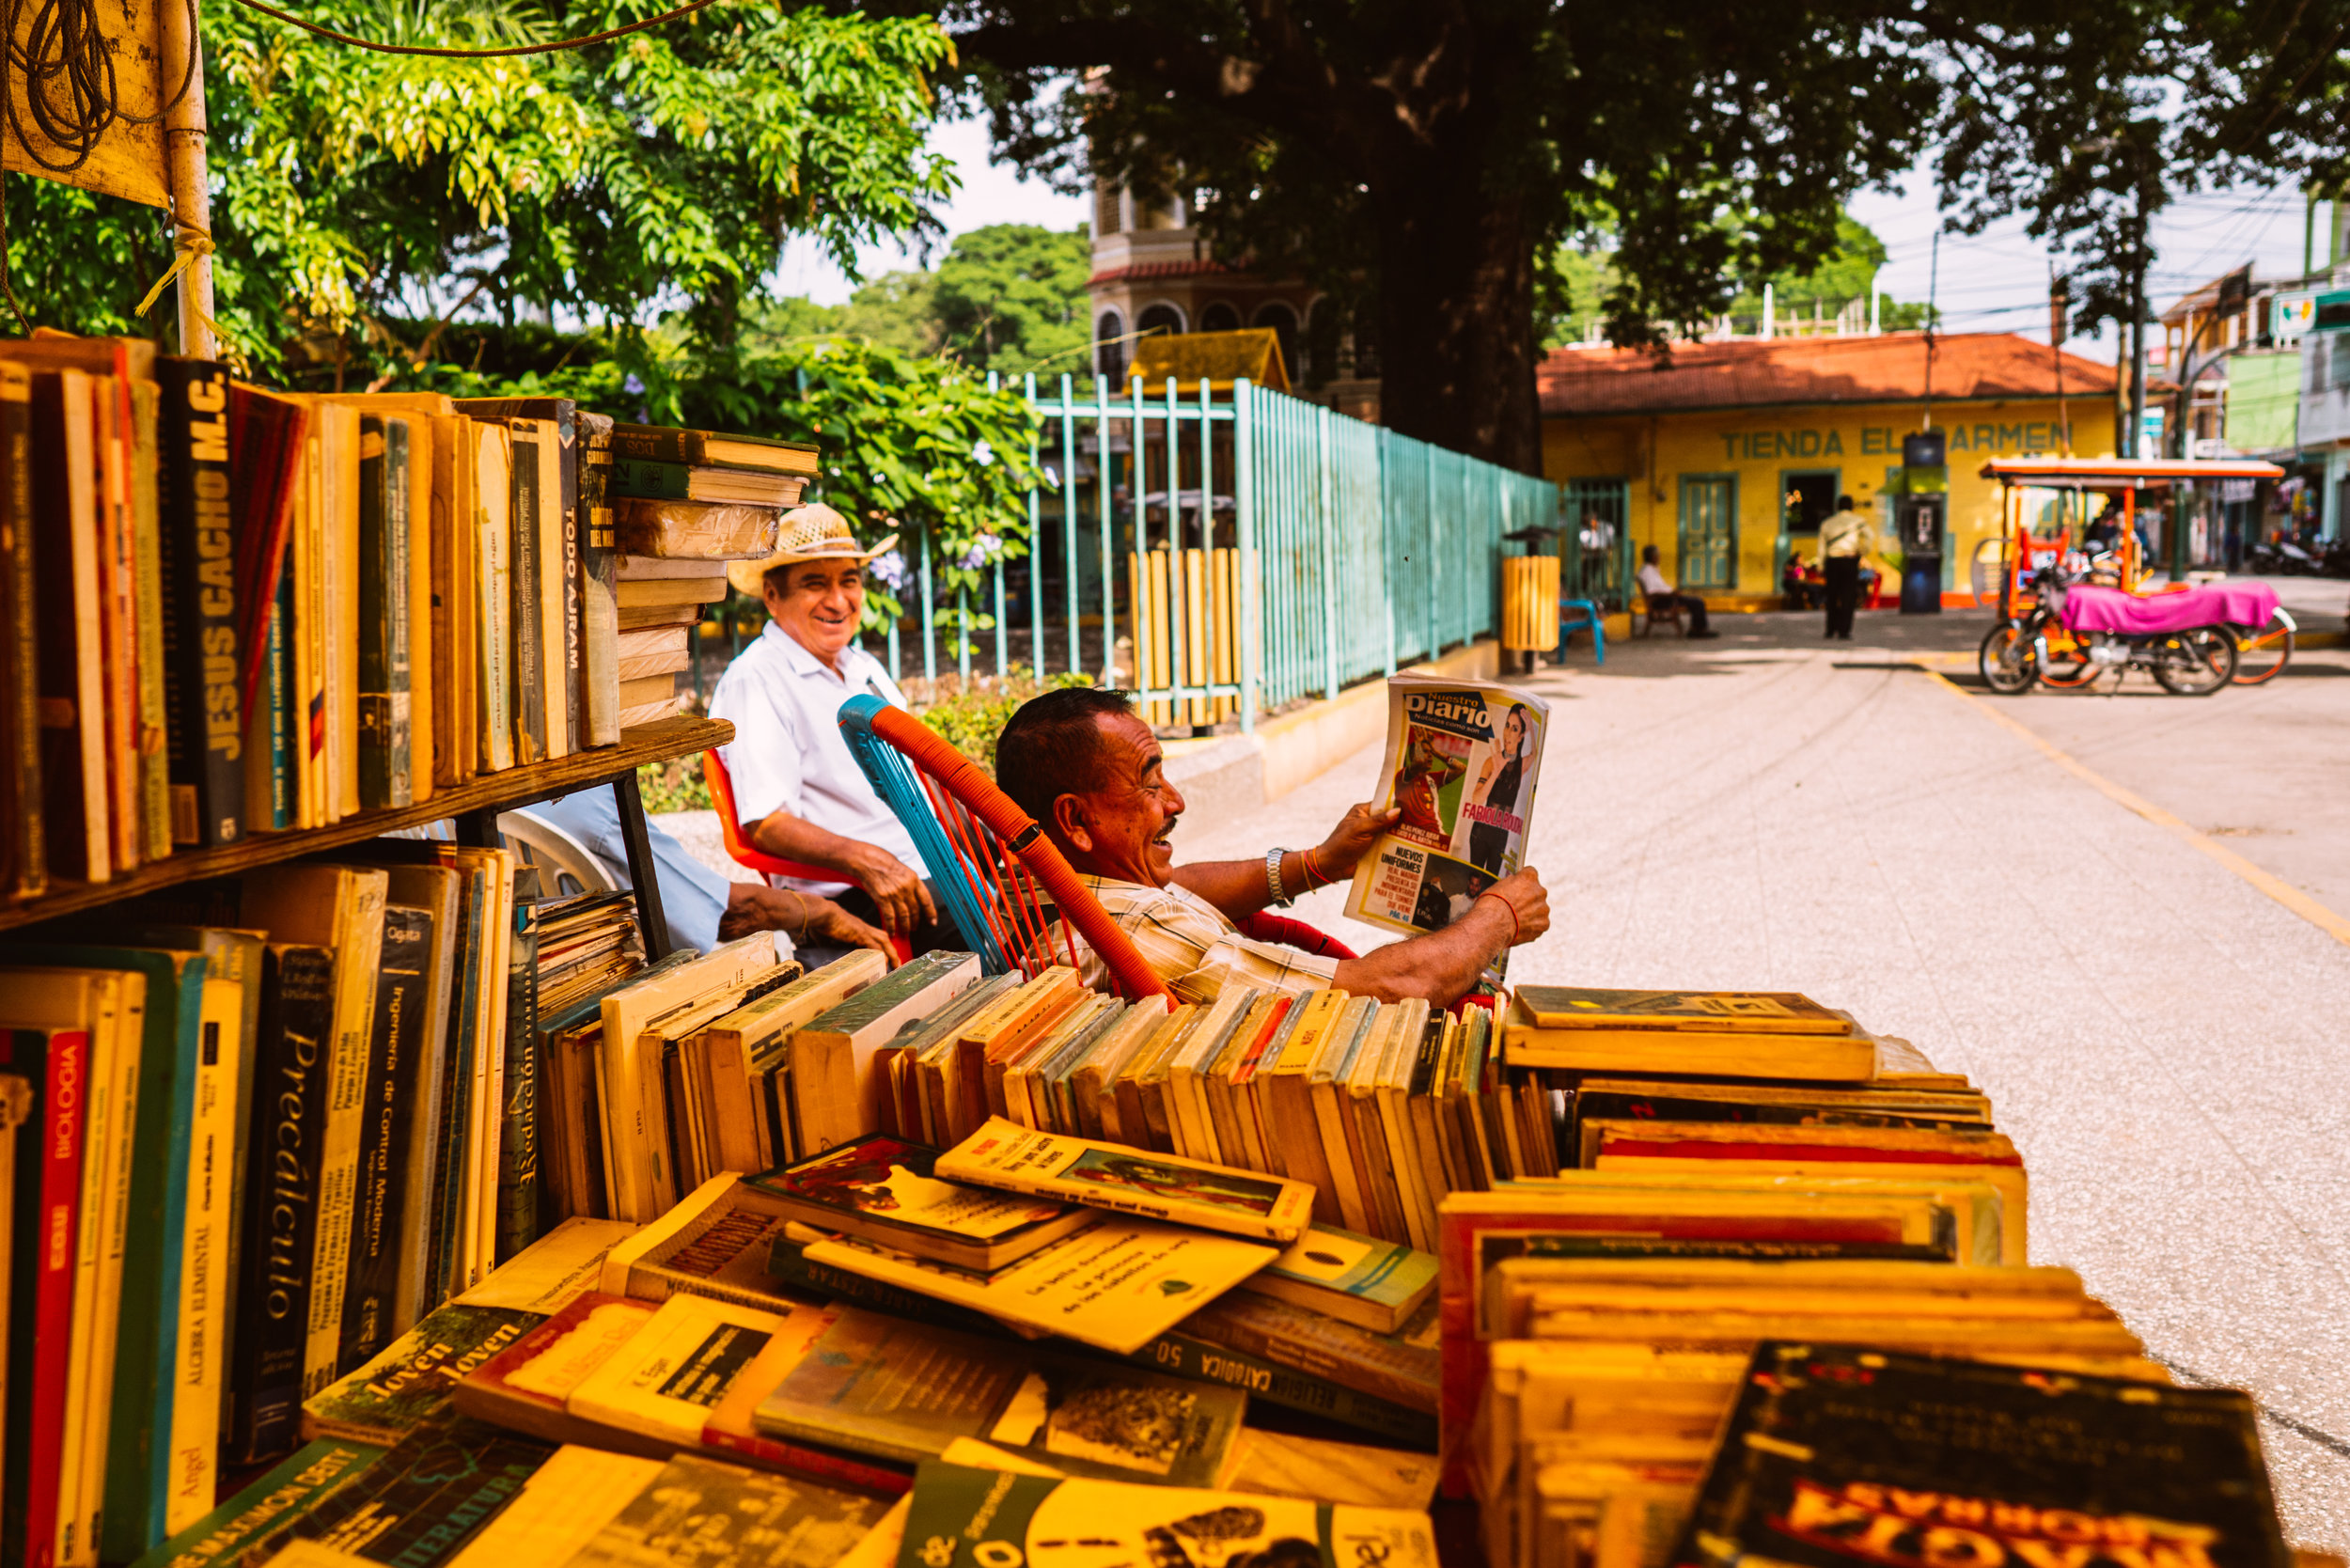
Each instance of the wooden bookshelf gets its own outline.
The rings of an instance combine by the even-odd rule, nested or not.
[[[255,834],[215,850],[180,852],[101,884],[67,883],[37,901],[0,908],[0,930],[21,927],[176,885],[231,875],[405,828],[456,819],[461,841],[484,842],[482,825],[499,811],[600,786],[619,788],[623,837],[641,840],[643,817],[634,782],[637,767],[701,752],[732,740],[733,727],[727,722],[682,716],[622,730],[620,744],[479,776],[461,786],[436,791],[427,802],[408,808],[364,811],[327,827]],[[658,891],[646,901],[648,921],[658,926]],[[666,932],[645,931],[649,948],[666,948]],[[631,866],[642,898],[649,862]]]

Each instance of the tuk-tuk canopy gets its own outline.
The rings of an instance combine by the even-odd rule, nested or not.
[[[2281,478],[2286,471],[2276,463],[2251,459],[2200,460],[2155,458],[2029,456],[1988,459],[1979,471],[1980,477],[1999,479],[2005,484],[2125,490],[2148,483],[2164,484],[2201,480]]]

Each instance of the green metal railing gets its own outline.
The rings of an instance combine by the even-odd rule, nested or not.
[[[1241,381],[1221,394],[1167,381],[1156,392],[1063,376],[1043,390],[1030,375],[1024,387],[1040,422],[1031,453],[1048,481],[1026,497],[1031,552],[1009,567],[999,556],[976,605],[968,593],[943,606],[933,590],[929,546],[919,528],[901,531],[906,614],[886,631],[886,662],[899,676],[936,678],[945,663],[961,674],[1078,672],[1134,690],[1144,701],[1229,698],[1245,731],[1262,713],[1439,653],[1495,629],[1504,533],[1559,520],[1558,487]],[[1132,559],[1189,549],[1238,550],[1237,648],[1232,679],[1136,684],[1140,651],[1120,640],[1133,630]],[[1178,613],[1167,619],[1176,672],[1191,666],[1192,619]]]

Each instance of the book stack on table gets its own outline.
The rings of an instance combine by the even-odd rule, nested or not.
[[[813,449],[738,437],[621,425],[558,397],[454,400],[434,394],[283,394],[245,384],[218,363],[160,355],[147,339],[44,337],[0,341],[0,632],[9,651],[0,687],[0,900],[22,903],[67,883],[106,883],[180,850],[219,848],[253,832],[323,828],[371,809],[408,808],[483,776],[619,743],[621,730],[674,713],[673,688],[700,604],[724,596],[723,562],[768,553],[781,510],[817,466]],[[659,498],[662,485],[696,490],[705,473],[729,474],[757,491],[756,506]],[[685,454],[692,463],[606,463],[613,440]]]
[[[759,438],[655,426],[617,424],[587,433],[584,480],[610,519],[618,563],[619,701],[624,723],[649,722],[676,712],[676,674],[690,667],[694,629],[707,606],[728,597],[727,561],[765,557],[774,549],[784,511],[798,504],[805,485],[819,473],[819,453],[814,447]]]
[[[1462,1497],[1494,1568],[1724,1568],[1748,1553],[1830,1568],[1864,1539],[1883,1564],[2057,1560],[2076,1537],[2230,1567],[2284,1561],[2247,1399],[2179,1388],[2069,1271],[2026,1264],[2024,1172],[1980,1090],[1796,996],[1523,990],[1494,1023],[1322,993],[1183,1008],[1095,998],[1064,975],[983,978],[972,954],[936,953],[891,971],[867,951],[805,973],[762,937],[644,967],[607,899],[537,902],[476,853],[418,844],[247,887],[212,928],[152,928],[153,950],[29,949],[7,980],[0,1136],[14,1137],[9,1357],[7,1517],[26,1561],[480,1568],[667,1560],[916,1568],[1049,1560],[1434,1567],[1434,1496]],[[1432,1206],[1434,1247],[1417,1247],[1404,1181]],[[199,1297],[234,1280],[226,1310],[148,1307]],[[82,1114],[60,1074],[112,1087]],[[127,1175],[126,1231],[98,1198]],[[1371,1225],[1348,1224],[1340,1162]],[[151,1117],[192,1137],[124,1137]]]

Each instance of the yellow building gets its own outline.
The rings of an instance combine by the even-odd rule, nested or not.
[[[1658,545],[1665,576],[1729,608],[1776,597],[1788,555],[1812,557],[1819,525],[1843,493],[1874,517],[1882,557],[1897,565],[1885,485],[1901,463],[1903,436],[1930,425],[1945,433],[1950,490],[1944,559],[1945,603],[1968,604],[1968,567],[1978,542],[2000,531],[2000,486],[1977,475],[1984,459],[2043,451],[2103,456],[2113,452],[2115,368],[2092,362],[2009,333],[1935,335],[1931,360],[1923,333],[1675,343],[1668,362],[1634,351],[1575,347],[1553,352],[1539,369],[1545,477],[1560,484],[1567,525],[1579,530],[1594,520],[1611,523],[1634,546]]]

